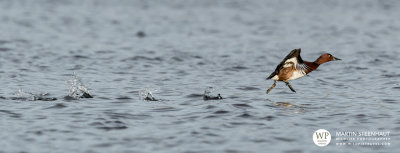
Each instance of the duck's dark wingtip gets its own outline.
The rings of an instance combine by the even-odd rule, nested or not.
[[[301,48],[296,48],[298,49],[293,49],[294,52],[299,52],[300,53],[301,52]]]
[[[293,57],[297,57],[297,59],[299,62],[300,63],[304,62],[303,61],[300,55],[301,53],[301,48],[296,48],[298,49],[293,49],[292,52],[284,59],[286,60]]]
[[[291,51],[287,56],[287,58],[297,56],[299,56],[301,52],[301,48],[299,48],[295,49],[291,50]]]

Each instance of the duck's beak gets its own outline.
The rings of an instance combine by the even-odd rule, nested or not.
[[[333,61],[338,60],[342,60],[338,58],[333,56]]]

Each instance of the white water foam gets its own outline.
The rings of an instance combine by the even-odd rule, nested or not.
[[[82,83],[81,79],[75,74],[77,73],[73,73],[71,79],[70,78],[67,82],[69,86],[69,96],[76,99],[83,98],[91,98],[91,95],[89,91],[86,86]]]

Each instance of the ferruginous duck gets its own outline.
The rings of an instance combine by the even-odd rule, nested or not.
[[[299,48],[300,49],[295,49],[290,52],[280,63],[276,68],[274,72],[270,74],[270,76],[266,80],[270,79],[274,80],[274,82],[272,86],[267,90],[267,95],[276,85],[276,81],[281,81],[285,82],[288,87],[289,87],[291,91],[296,92],[290,84],[289,81],[297,79],[307,75],[309,73],[316,69],[322,64],[327,62],[336,60],[340,60],[341,59],[335,57],[328,53],[323,54],[317,59],[313,62],[303,61],[300,55],[301,49]]]

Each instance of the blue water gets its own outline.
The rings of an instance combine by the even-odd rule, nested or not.
[[[0,94],[0,153],[17,152],[180,152],[188,153],[203,152],[249,153],[268,152],[298,153],[309,152],[395,152],[399,151],[400,111],[399,101],[400,81],[399,51],[400,43],[400,3],[396,1],[317,1],[312,0],[290,1],[224,1],[157,1],[98,0],[94,1],[37,1],[13,0],[0,2]],[[274,81],[264,80],[293,48],[302,48],[303,60],[314,61],[321,53],[328,52],[343,60],[326,63],[308,76],[290,82],[297,93],[293,93],[281,82],[267,96],[266,91]],[[327,129],[334,137],[335,131],[390,131],[390,146],[336,146],[334,139],[327,147],[318,147],[313,143],[312,134],[316,129]],[[70,82],[79,79],[81,84],[94,98],[71,98],[71,88],[76,89]],[[222,100],[203,100],[203,94],[210,88],[212,97],[221,94]],[[141,94],[150,92],[157,101],[146,101]]]

